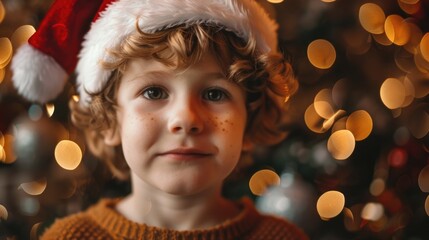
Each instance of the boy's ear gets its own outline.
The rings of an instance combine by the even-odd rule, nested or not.
[[[104,139],[104,143],[109,146],[118,146],[121,142],[120,132],[118,127],[116,126],[114,126],[102,131],[101,134],[102,134]]]

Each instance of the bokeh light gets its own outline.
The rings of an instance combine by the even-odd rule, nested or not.
[[[304,120],[308,128],[312,131],[316,133],[321,133],[326,132],[327,129],[324,129],[322,125],[324,120],[324,119],[320,117],[317,113],[315,109],[314,104],[311,104],[306,110],[304,116]]]
[[[336,51],[334,47],[329,41],[322,39],[318,39],[311,42],[308,46],[307,51],[307,55],[309,60],[311,64],[317,68],[322,69],[327,69],[331,67],[334,63],[336,59]]]
[[[429,75],[428,74],[418,73],[413,72],[406,75],[405,78],[408,81],[414,86],[414,97],[417,98],[422,98],[429,94],[429,84],[427,84],[429,77]],[[419,54],[415,54],[416,57]]]
[[[268,2],[276,4],[281,3],[285,0],[267,0]]]
[[[3,220],[7,220],[8,218],[8,212],[6,208],[5,206],[4,208],[4,206],[0,204],[0,221],[1,219]]]
[[[365,30],[371,33],[376,34],[380,34],[384,33],[385,14],[382,8],[376,4],[372,3],[365,3],[360,7],[359,12],[359,19],[362,26]]]
[[[281,184],[280,183],[280,178],[277,173],[271,170],[265,169],[258,171],[251,176],[249,183],[249,187],[252,193],[259,196],[263,195],[264,194],[268,187]]]
[[[55,158],[58,164],[63,168],[67,170],[72,170],[76,169],[79,165],[81,161],[82,157],[82,152],[80,148],[75,142],[68,140],[62,140],[56,145],[55,150]]]
[[[408,4],[416,4],[421,1],[419,0],[398,0],[398,2],[400,2]]]
[[[3,4],[1,0],[0,3],[0,22],[1,24],[4,19],[6,12]]]
[[[429,33],[425,33],[421,40],[420,45],[420,50],[421,54],[425,60],[429,62]]]
[[[380,178],[377,178],[373,180],[370,186],[370,190],[369,188],[370,193],[374,196],[379,196],[385,189],[385,182],[384,180]]]
[[[19,209],[22,214],[28,216],[36,216],[38,213],[40,209],[40,203],[37,198],[36,200],[34,197],[25,197],[21,199],[18,204],[19,204]]]
[[[405,100],[406,95],[404,90],[405,88],[404,84],[399,80],[395,78],[387,78],[383,83],[381,86],[380,91],[380,95],[381,99],[385,106],[389,108],[389,109],[393,109],[400,108],[403,104]]]
[[[341,213],[344,207],[345,203],[345,198],[343,194],[341,192],[337,191],[328,191],[321,195],[317,201],[317,209],[319,216],[323,219],[330,219],[336,216]]]
[[[16,155],[14,151],[14,139],[13,135],[9,134],[5,134],[4,137],[4,147],[3,145],[4,153],[5,157],[3,159],[3,163],[8,164],[14,163],[16,160]]]
[[[334,159],[340,160],[344,160],[348,158],[353,153],[355,146],[355,140],[353,134],[348,130],[338,130],[340,131],[333,132],[329,138],[327,144],[327,148],[328,150],[331,154]]]
[[[41,119],[43,115],[43,111],[41,107],[37,104],[33,104],[29,107],[28,114],[29,118],[34,121],[37,121]]]
[[[53,104],[46,104],[45,107],[48,115],[50,118],[53,114],[55,110],[55,105]]]
[[[329,89],[321,89],[316,95],[314,99],[314,107],[317,114],[321,117],[325,119],[327,119],[331,118],[334,114],[333,102],[332,97],[332,91]]]
[[[409,129],[411,133],[415,138],[420,139],[424,138],[429,132],[429,118],[428,107],[429,105],[420,105],[413,110],[409,116],[407,120],[407,124]]]
[[[16,29],[12,36],[11,37],[11,42],[15,50],[19,48],[23,44],[28,42],[28,40],[35,32],[36,31],[34,27],[30,25],[23,25]]]
[[[422,192],[426,192],[429,193],[429,165],[426,165],[420,172],[418,178],[418,184]]]
[[[349,130],[353,135],[356,141],[360,141],[365,139],[368,137],[372,130],[373,126],[373,122],[371,117],[367,111],[363,110],[359,110],[354,112],[347,118],[346,125],[347,130]]]
[[[421,47],[420,46],[420,43],[423,36],[422,30],[419,27],[419,26],[412,22],[408,19],[405,20],[409,22],[410,34],[410,38],[408,42],[408,43],[403,46],[407,51],[413,54],[416,52],[417,48]]]
[[[425,203],[425,210],[427,215],[429,216],[429,196],[427,196]]]
[[[0,55],[0,68],[5,68],[11,60],[13,52],[12,44],[8,38],[4,37],[0,38],[0,50],[1,48]]]
[[[405,45],[409,40],[411,31],[407,21],[404,20],[401,16],[397,15],[389,15],[386,19],[384,26],[386,35],[390,41],[399,46]]]
[[[407,3],[407,1],[399,0],[398,0],[398,4],[401,9],[408,14],[410,14],[411,15],[416,13],[420,10],[421,6],[420,2],[418,1],[415,3]]]
[[[0,68],[0,85],[4,79],[6,71],[4,68]]]
[[[371,221],[377,221],[381,219],[384,214],[384,209],[382,204],[378,203],[371,202],[366,204],[362,210],[361,215],[362,219],[368,220]]]
[[[388,162],[390,166],[397,168],[403,167],[407,162],[408,158],[408,156],[405,150],[401,148],[395,148],[391,150],[390,151],[387,158],[388,158]]]
[[[385,33],[384,31],[383,33],[379,34],[372,34],[373,39],[379,44],[385,46],[389,46],[393,44],[388,38],[386,34]]]
[[[42,194],[45,190],[47,186],[47,181],[44,177],[43,179],[35,181],[24,183],[20,184],[19,189],[23,190],[25,192],[30,195],[38,195]]]

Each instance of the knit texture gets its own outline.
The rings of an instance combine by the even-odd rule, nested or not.
[[[136,223],[128,220],[115,210],[115,206],[121,199],[103,199],[97,204],[85,211],[55,221],[53,225],[42,235],[41,240],[62,239],[101,239],[105,240],[112,239],[145,239],[150,240],[154,239],[167,240],[201,240],[244,239],[248,240],[255,239],[278,239],[286,240],[288,239],[301,240],[309,239],[302,231],[292,224],[283,219],[258,213],[250,199],[244,198],[238,202],[242,210],[239,215],[219,225],[207,229],[187,231],[179,231],[154,227]]]

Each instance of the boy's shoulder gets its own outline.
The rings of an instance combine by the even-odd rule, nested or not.
[[[49,226],[41,236],[40,240],[49,240],[53,239],[57,240],[92,239],[113,239],[108,232],[107,232],[93,219],[92,214],[94,206],[83,212],[76,213],[63,218],[56,219],[53,224]]]

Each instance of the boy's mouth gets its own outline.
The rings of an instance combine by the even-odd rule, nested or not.
[[[211,152],[203,150],[196,148],[174,148],[176,149],[169,150],[158,154],[160,156],[164,156],[175,159],[179,160],[192,159],[196,159],[210,156],[213,154]]]

